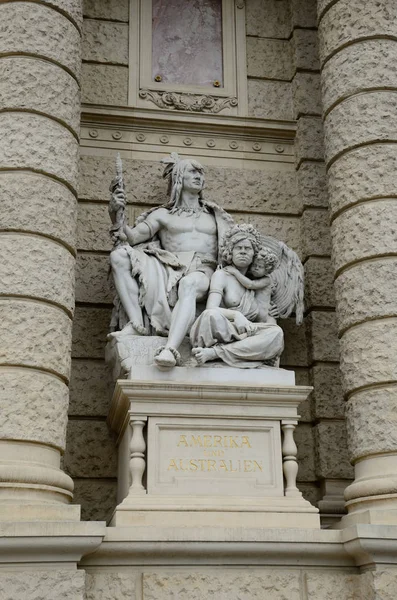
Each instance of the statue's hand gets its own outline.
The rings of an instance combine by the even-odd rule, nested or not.
[[[249,335],[253,334],[254,329],[253,325],[242,313],[238,312],[236,312],[236,314],[234,318],[234,324],[239,334],[246,333]]]
[[[224,267],[223,270],[228,273],[234,275],[239,273],[238,269],[232,265],[228,265]]]
[[[117,188],[113,193],[110,201],[108,209],[111,220],[113,224],[116,223],[118,215],[118,211],[125,209],[126,203],[126,199],[124,191],[120,188]]]
[[[279,312],[277,307],[275,304],[271,303],[270,305],[269,312],[268,314],[272,317],[276,319],[279,318]]]

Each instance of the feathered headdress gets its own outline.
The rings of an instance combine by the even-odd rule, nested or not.
[[[179,155],[174,151],[170,156],[162,159],[161,163],[165,165],[163,173],[163,178],[168,180],[168,194],[170,198],[168,205],[171,206],[177,206],[181,194],[183,183],[183,176],[188,165],[193,165],[198,170],[203,173],[204,169],[202,165],[193,159],[180,159]],[[199,199],[202,200],[202,191],[199,194]]]

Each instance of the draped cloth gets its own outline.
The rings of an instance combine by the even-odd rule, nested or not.
[[[194,272],[204,272],[210,280],[218,262],[212,257],[203,256],[193,252],[182,252],[174,253],[164,250],[161,245],[157,234],[148,242],[131,247],[128,243],[124,245],[125,251],[129,257],[131,266],[131,277],[137,280],[139,287],[139,303],[143,310],[144,323],[150,334],[167,336],[170,327],[172,310],[178,299],[178,285],[180,280],[184,275]],[[214,203],[202,201],[204,210],[213,214],[217,227],[218,249],[219,253],[223,236],[233,222],[230,216],[220,207]],[[128,323],[128,318],[117,294],[116,293],[110,327],[111,331],[120,330]],[[154,210],[150,210],[139,218],[139,222],[145,222],[145,217]]]
[[[190,337],[192,347],[200,347],[213,348],[218,358],[232,367],[245,368],[256,368],[279,357],[283,350],[283,331],[277,324],[251,322],[253,329],[253,334],[239,333],[233,322],[226,317],[221,308],[213,308],[206,310],[200,315],[191,328]],[[249,319],[255,318],[257,311],[257,307],[254,292],[246,289],[238,307],[234,307],[233,310],[240,312]]]

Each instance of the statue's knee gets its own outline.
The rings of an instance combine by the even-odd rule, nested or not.
[[[113,270],[121,269],[130,268],[130,260],[127,252],[124,247],[119,247],[121,248],[117,248],[110,253],[110,263]]]

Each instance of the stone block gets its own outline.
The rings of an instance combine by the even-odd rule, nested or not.
[[[111,224],[107,205],[104,204],[84,202],[79,204],[78,210],[77,229],[77,246],[78,250],[89,251],[96,251],[109,252],[112,248],[112,244],[109,233],[109,228]]]
[[[272,236],[285,243],[299,254],[301,254],[301,244],[300,221],[297,217],[291,216],[280,216],[251,214],[231,213],[237,223],[250,223],[259,229],[260,232]]]
[[[314,428],[316,467],[316,475],[321,478],[346,479],[352,479],[354,476],[353,469],[349,460],[349,454],[347,446],[346,426],[344,421],[328,421],[317,424]]]
[[[80,75],[81,59],[79,50],[80,46],[80,33],[74,24],[64,15],[43,4],[24,2],[13,2],[9,3],[2,3],[0,20],[2,24],[2,34],[0,42],[0,54],[27,54],[44,57],[67,68],[79,79]],[[68,8],[72,5],[67,2]]]
[[[307,73],[297,72],[292,83],[292,90],[294,113],[295,118],[298,118],[303,115],[321,115],[322,112],[320,81],[320,75],[317,73]]]
[[[246,3],[246,31],[248,36],[252,36],[268,38],[281,38],[288,39],[291,33],[290,10],[289,3],[285,0],[248,0]]]
[[[313,410],[315,419],[344,419],[345,404],[343,396],[340,367],[332,364],[319,364],[312,367],[312,379],[311,383],[315,389],[312,393],[313,401]]]
[[[1,439],[25,440],[53,445],[61,450],[65,448],[65,439],[67,418],[66,417],[68,402],[68,389],[65,383],[52,374],[37,370],[14,367],[0,367],[0,398],[1,410],[0,435]]]
[[[348,98],[333,108],[325,118],[324,125],[326,148],[326,162],[334,160],[338,155],[351,149],[358,145],[371,144],[382,140],[387,141],[394,141],[394,132],[397,127],[397,114],[395,110],[396,93],[387,91],[374,91],[361,94]]]
[[[79,253],[76,264],[76,302],[106,304],[111,304],[114,296],[114,291],[111,277],[109,273],[109,259],[108,255],[104,255],[85,253]]]
[[[126,67],[100,64],[88,64],[84,63],[82,67],[82,102],[90,104],[114,105],[116,106],[127,105],[128,101],[128,70]]]
[[[166,186],[162,178],[163,169],[160,162],[156,162],[132,160],[123,158],[123,173],[126,187],[127,201],[131,203],[138,203],[152,205],[166,203]],[[80,162],[80,184],[79,195],[81,199],[93,201],[97,200],[109,202],[110,197],[109,186],[115,172],[115,161],[114,156],[88,156],[82,155]]]
[[[341,368],[344,376],[345,394],[363,386],[382,383],[397,380],[397,362],[395,358],[395,354],[397,335],[397,317],[366,322],[347,330],[340,339],[341,353]]]
[[[374,570],[364,571],[360,576],[360,584],[361,582],[360,592],[363,598],[386,600],[394,600],[397,583],[397,570],[392,567],[387,567],[379,566]]]
[[[68,16],[77,26],[81,30],[82,25],[83,17],[82,5],[81,0],[43,0],[43,4],[48,5],[57,9],[68,15]]]
[[[147,571],[143,573],[143,600],[172,600],[177,597],[192,600],[201,600],[205,598],[217,598],[217,600],[261,600],[265,597],[274,598],[278,600],[301,600],[299,572],[291,570],[261,569],[249,573],[245,570],[225,572],[214,571],[164,572],[153,572]]]
[[[311,160],[320,161],[324,159],[324,149],[323,128],[321,119],[318,117],[312,117],[306,116],[298,119],[295,151],[297,167],[302,160]]]
[[[284,332],[284,350],[280,360],[281,366],[293,367],[298,366],[308,366],[308,352],[306,336],[306,327],[305,323],[298,327],[292,317],[287,319],[280,319],[278,323]]]
[[[337,334],[337,325],[335,313],[330,311],[312,311],[309,318],[311,337],[310,345],[311,347],[311,357],[313,361],[339,361],[339,346]]]
[[[319,25],[320,41],[320,57],[322,62],[339,49],[356,40],[378,36],[385,37],[397,37],[397,24],[395,10],[395,6],[386,0],[380,0],[374,4],[360,0],[339,0],[326,11],[320,19]],[[318,7],[318,14],[322,15],[324,1]]]
[[[0,299],[0,338],[2,342],[0,353],[0,365],[16,365],[41,368],[55,372],[68,380],[70,373],[71,320],[62,309],[45,303],[31,300],[11,299]]]
[[[297,171],[297,178],[301,201],[303,207],[328,207],[328,194],[326,182],[326,173],[325,164],[321,162],[302,162]]]
[[[38,236],[11,232],[0,235],[0,253],[4,257],[0,264],[0,295],[14,295],[47,300],[60,305],[72,314],[74,307],[74,272],[75,260],[73,255],[63,246],[49,239]]]
[[[357,202],[373,198],[378,199],[386,197],[392,197],[396,195],[396,182],[395,173],[397,169],[397,144],[373,144],[365,147],[355,149],[340,157],[330,166],[328,177],[331,215],[346,207]]]
[[[81,519],[84,521],[104,521],[109,522],[117,503],[117,482],[115,481],[96,479],[74,479],[75,488],[74,486],[73,504],[81,505]],[[98,600],[103,596],[92,596],[88,595],[87,598],[92,598]],[[126,596],[115,596],[115,600]]]
[[[129,18],[129,4],[128,0],[83,0],[83,11],[84,17],[91,18],[112,20],[117,21],[128,22]]]
[[[80,416],[97,416],[106,417],[110,406],[110,402],[113,391],[113,387],[110,376],[110,370],[103,360],[73,359],[72,364],[70,386],[70,393],[69,414]]]
[[[137,595],[137,588],[139,577],[137,573],[122,571],[118,572],[110,571],[90,570],[86,575],[86,600],[118,600],[121,598],[128,598],[128,600],[139,600],[140,596]]]
[[[96,478],[111,478],[116,477],[117,471],[117,455],[114,437],[110,431],[106,423],[102,421],[86,420],[73,420],[68,422],[66,449],[64,457],[64,468],[67,473],[73,477]]]
[[[292,56],[290,43],[286,40],[282,40],[247,37],[247,71],[248,77],[255,77],[269,79],[273,79],[290,81],[293,75]]]
[[[396,233],[397,211],[397,200],[393,198],[364,203],[343,212],[335,219],[332,225],[332,231],[334,266],[337,271],[359,260],[397,252],[397,237]]]
[[[300,423],[296,429],[294,434],[295,440],[298,450],[297,459],[299,468],[297,478],[299,482],[311,482],[316,480],[314,457],[314,445],[313,432],[311,424],[304,423]]]
[[[109,329],[111,310],[106,308],[76,307],[73,325],[73,337],[72,354],[74,358],[98,358],[103,359],[105,350],[106,340]]]
[[[379,388],[367,389],[356,392],[346,404],[346,419],[350,450],[353,461],[363,456],[387,452],[394,452],[397,445],[397,400],[394,385],[386,385]]]
[[[203,197],[217,203],[227,210],[267,213],[280,213],[299,214],[301,210],[301,204],[297,189],[295,172],[291,170],[272,171],[219,168],[214,166],[206,166],[205,170],[206,188]]]
[[[317,11],[316,0],[291,0],[290,4],[291,6],[291,17],[292,23],[294,27],[309,28],[315,28],[317,24]]]
[[[306,209],[302,216],[302,236],[303,256],[304,258],[315,255],[316,256],[330,256],[331,252],[331,236],[329,220],[329,214],[327,210],[319,208],[320,209]]]
[[[206,189],[204,193],[206,199],[217,202],[227,210],[242,210],[257,212],[277,212],[300,213],[300,205],[296,187],[295,171],[274,171],[230,169],[208,165],[205,169]],[[123,159],[123,170],[127,193],[127,200],[132,203],[152,205],[161,204],[166,201],[166,186],[162,178],[162,166],[157,162]],[[114,174],[114,157],[82,156],[81,167],[80,198],[90,200],[109,201],[109,184]],[[318,184],[313,180],[313,186]]]
[[[60,570],[52,569],[44,570],[44,565],[33,570],[25,569],[3,569],[0,578],[0,597],[4,600],[25,600],[28,596],[30,600],[53,600],[60,597],[64,600],[83,600],[85,592],[85,573],[83,570],[59,569]]]
[[[356,594],[360,584],[360,575],[355,573],[334,572],[331,570],[319,569],[305,571],[305,577],[307,596],[309,600],[338,600],[353,600],[357,598]]]
[[[390,257],[356,264],[339,275],[335,282],[336,295],[338,303],[338,323],[340,331],[362,321],[390,316],[397,316],[397,300],[395,276],[397,272],[397,257]]]
[[[324,110],[328,111],[335,103],[350,95],[360,93],[368,89],[381,88],[390,89],[397,88],[397,49],[394,41],[386,39],[378,39],[374,40],[364,40],[360,43],[348,46],[334,56],[324,65],[322,81],[322,86]]]
[[[262,80],[248,80],[248,110],[249,116],[263,119],[286,120],[293,120],[292,98],[291,87],[289,82],[270,81]]]
[[[83,25],[83,60],[88,61],[102,63],[109,63],[119,65],[128,65],[128,25],[124,23],[119,23],[108,21],[85,19]]]
[[[317,0],[317,8],[318,18],[322,17],[324,12],[334,3],[334,0]]]
[[[77,202],[75,197],[66,186],[52,179],[40,174],[24,172],[0,172],[0,200],[2,208],[1,229],[6,231],[15,229],[18,222],[18,230],[22,231],[48,235],[71,248],[75,248]],[[14,198],[18,198],[17,203]]]
[[[20,112],[7,112],[0,114],[0,131],[7,132],[0,146],[0,160],[3,169],[30,169],[51,174],[65,182],[75,190],[77,186],[78,150],[78,142],[72,133],[64,126],[50,119],[40,115],[36,115]]]
[[[320,67],[318,52],[318,40],[317,31],[301,29],[294,29],[292,40],[291,39],[294,65],[295,69],[309,71],[318,71]]]
[[[299,482],[298,485],[299,490],[301,491],[304,499],[310,502],[313,506],[317,506],[318,502],[320,499],[320,489],[316,484],[312,483],[307,483]]]
[[[78,136],[80,123],[80,93],[78,83],[70,74],[52,63],[41,60],[34,60],[29,57],[5,57],[0,60],[0,79],[2,83],[0,93],[0,109],[32,110],[45,113],[58,120],[65,122]]]
[[[330,308],[335,306],[335,299],[333,279],[333,267],[330,259],[324,258],[310,257],[305,264],[305,305],[307,309],[314,308],[325,307]]]

